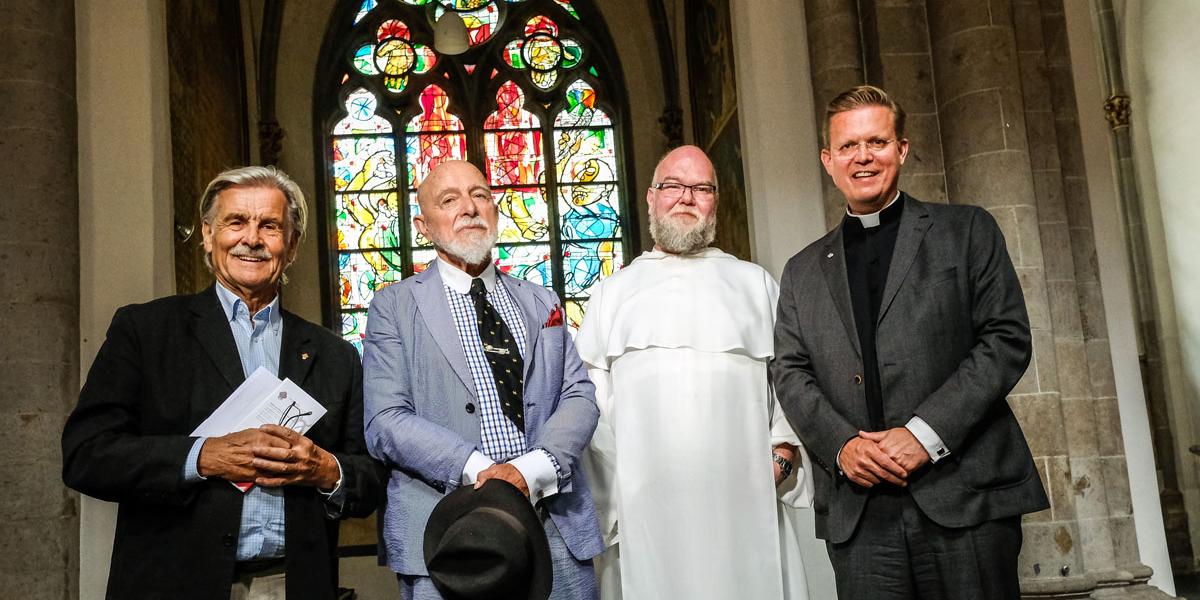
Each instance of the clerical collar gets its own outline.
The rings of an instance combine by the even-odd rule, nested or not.
[[[900,193],[898,190],[895,196],[881,209],[873,213],[862,215],[853,214],[847,205],[846,212],[847,216],[857,218],[864,229],[874,228],[881,224],[881,217],[885,218],[890,217],[893,212],[899,212],[889,210],[895,205],[900,197]]]
[[[465,295],[469,293],[472,281],[475,277],[465,272],[446,261],[439,256],[436,260],[437,262],[438,273],[441,277],[444,284],[460,294]],[[485,288],[489,293],[493,291],[496,283],[497,276],[494,264],[490,262],[481,274],[476,277],[483,279]]]

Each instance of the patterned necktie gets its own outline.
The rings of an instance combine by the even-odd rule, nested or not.
[[[470,294],[476,313],[478,330],[485,354],[491,368],[503,413],[520,431],[524,432],[523,403],[523,372],[524,364],[514,337],[508,327],[486,297],[486,289],[482,279],[474,278],[471,283]]]

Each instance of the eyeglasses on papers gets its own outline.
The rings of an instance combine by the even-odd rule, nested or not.
[[[895,139],[889,139],[873,138],[865,141],[851,141],[843,144],[834,149],[835,154],[841,158],[849,158],[857,155],[860,148],[864,148],[873,155],[881,152],[887,148],[890,144],[896,141]]]
[[[312,411],[305,412],[301,412],[295,401],[291,401],[289,405],[283,412],[277,424],[290,429],[295,429],[296,425],[300,423],[302,418],[313,415]]]
[[[707,184],[700,184],[688,185],[676,182],[661,182],[652,184],[652,188],[658,190],[665,196],[672,199],[682,197],[684,190],[690,190],[694,197],[699,198],[710,198],[715,195],[717,189],[715,185]]]

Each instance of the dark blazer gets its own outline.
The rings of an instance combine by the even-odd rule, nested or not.
[[[232,582],[243,495],[221,478],[188,484],[183,481],[183,464],[195,439],[188,436],[244,379],[236,344],[213,286],[198,295],[170,297],[118,309],[63,432],[63,478],[68,486],[95,498],[120,503],[107,594],[108,598],[228,598]],[[382,497],[382,468],[366,454],[362,431],[362,375],[360,361],[352,346],[331,332],[284,310],[279,378],[291,378],[329,411],[307,434],[316,444],[335,455],[341,465],[346,493],[342,517],[369,516]],[[336,550],[339,522],[328,518],[323,497],[312,487],[288,486],[284,498],[288,598],[334,598],[337,582]]]
[[[877,321],[877,352],[886,428],[904,426],[915,414],[929,424],[949,448],[952,454],[909,475],[909,490],[916,503],[930,519],[946,527],[961,527],[1048,508],[1048,501],[1021,430],[1005,398],[1025,371],[1031,356],[1030,330],[1021,288],[998,226],[987,211],[974,206],[925,204],[907,195]],[[862,375],[862,360],[849,289],[840,226],[790,259],[783,273],[775,334],[776,357],[770,368],[780,403],[814,463],[816,534],[837,544],[850,538],[861,516],[869,492],[838,473],[836,458],[844,443],[870,427]]]

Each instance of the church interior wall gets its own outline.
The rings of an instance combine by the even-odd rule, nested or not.
[[[80,188],[80,358],[82,378],[98,347],[116,307],[172,293],[175,289],[172,241],[170,131],[165,12],[162,3],[144,0],[126,4],[83,0],[77,3]],[[753,0],[731,0],[743,159],[753,258],[778,277],[786,260],[840,218],[817,161],[819,95],[845,78],[835,63],[810,54],[813,28],[803,26],[810,2],[775,6]],[[1149,431],[1135,347],[1128,275],[1108,149],[1092,15],[1084,0],[1067,0],[1065,6],[1090,208],[1106,338],[1097,340],[1111,356],[1113,396],[1119,400],[1122,447],[1113,451],[1128,460],[1127,485],[1101,463],[1099,480],[1129,489],[1139,557],[1158,572],[1153,582],[1166,591],[1172,590],[1154,479]],[[315,207],[315,161],[312,135],[314,70],[333,1],[285,4],[276,81],[276,116],[285,134],[278,163],[306,189],[314,219],[325,213]],[[642,192],[649,185],[655,161],[667,147],[659,119],[667,102],[657,78],[659,62],[645,2],[598,2],[620,51],[629,98],[635,177],[630,205],[637,207],[644,245],[649,243]],[[102,598],[115,515],[112,505],[81,499],[80,586],[82,598]],[[916,110],[913,134],[938,147],[905,184],[932,201],[946,200],[940,111]],[[313,321],[321,322],[318,244],[312,227],[285,290],[289,309]],[[882,48],[884,71],[895,78],[886,83],[932,95],[932,82],[920,78],[922,59],[932,64],[930,54],[911,53],[902,44],[929,44],[915,37]],[[394,580],[368,564],[371,559],[356,559],[342,569],[361,592],[394,594]],[[822,546],[814,537],[806,547],[810,580],[817,598],[832,585]],[[246,33],[248,131],[256,131],[253,35]],[[1181,312],[1181,364],[1200,353],[1195,327]],[[682,91],[688,89],[683,36],[673,36]],[[1187,233],[1168,228],[1162,245],[1178,255]],[[1178,306],[1197,306],[1197,291],[1185,286],[1172,296]],[[675,32],[682,31],[682,0],[665,2]],[[261,16],[262,0],[243,0],[243,21]],[[1153,140],[1186,161],[1179,137]],[[692,141],[689,102],[682,97],[684,141]],[[1168,214],[1191,218],[1177,194]],[[1200,281],[1198,276],[1181,279],[1177,260],[1171,263],[1174,284]],[[250,157],[259,156],[255,135],[250,136]],[[921,18],[906,9],[892,18]],[[1178,99],[1164,94],[1159,100],[1178,106]]]
[[[156,0],[125,2],[80,2],[76,4],[77,98],[79,140],[80,348],[81,382],[104,338],[111,316],[119,306],[171,294],[174,290],[174,265],[172,241],[170,138],[167,71],[163,68],[167,61],[164,6]],[[79,585],[81,598],[102,598],[106,580],[116,514],[115,505],[80,496],[79,563]]]
[[[1127,464],[1133,516],[1137,526],[1137,545],[1141,561],[1156,572],[1150,583],[1171,594],[1174,590],[1154,471],[1150,466],[1155,464],[1137,349],[1128,257],[1124,246],[1110,130],[1103,112],[1104,91],[1096,17],[1089,2],[1070,0],[1063,3],[1072,63],[1072,82],[1078,102],[1080,136],[1096,244],[1095,256],[1105,317],[1103,324],[1108,334],[1108,348],[1112,357],[1112,373],[1121,426],[1120,432]]]
[[[1131,129],[1155,292],[1155,315],[1162,347],[1162,360],[1166,377],[1164,399],[1169,416],[1179,487],[1186,509],[1193,556],[1200,543],[1200,463],[1191,448],[1200,443],[1200,411],[1197,406],[1200,377],[1200,269],[1195,260],[1194,228],[1200,221],[1194,197],[1199,180],[1189,155],[1194,154],[1189,136],[1200,135],[1200,127],[1193,115],[1200,114],[1199,87],[1192,78],[1179,76],[1200,49],[1193,34],[1200,25],[1200,8],[1190,2],[1167,1],[1154,3],[1126,2],[1118,5],[1127,80],[1133,104]]]

